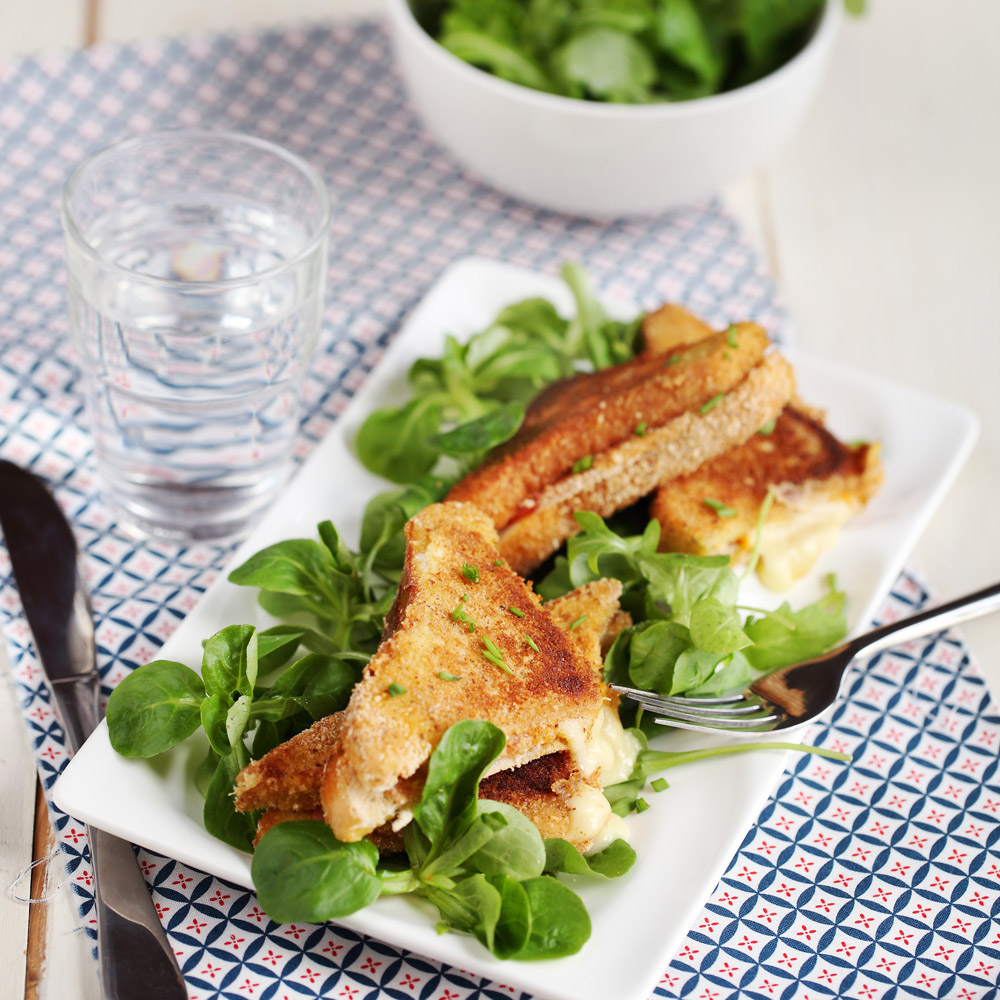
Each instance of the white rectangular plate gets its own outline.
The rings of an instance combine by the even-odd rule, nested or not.
[[[630,820],[638,860],[631,873],[614,883],[576,885],[593,918],[593,935],[578,956],[540,963],[498,962],[471,938],[437,934],[429,914],[402,898],[384,899],[341,923],[348,927],[551,1000],[643,1000],[657,982],[785,767],[785,753],[763,752],[703,762],[671,772],[669,792],[652,797],[653,808]],[[877,611],[910,549],[969,452],[976,434],[975,418],[960,406],[788,351],[797,371],[802,398],[827,410],[831,428],[844,439],[862,438],[882,441],[886,484],[867,508],[844,532],[838,545],[788,597],[797,606],[818,596],[821,576],[833,570],[848,594],[851,631],[862,631]],[[547,296],[562,310],[571,310],[570,295],[557,278],[474,257],[449,268],[407,321],[373,374],[258,529],[233,557],[233,567],[267,544],[287,537],[313,537],[316,523],[329,517],[353,543],[366,501],[389,486],[362,468],[350,447],[359,424],[372,409],[404,399],[406,370],[418,356],[439,356],[446,332],[462,337],[483,329],[502,306],[530,296]],[[201,802],[189,777],[204,748],[195,740],[151,762],[121,758],[111,749],[104,722],[60,777],[54,791],[55,802],[70,815],[235,883],[251,887],[250,858],[212,838],[201,825]],[[273,624],[257,605],[254,591],[229,584],[223,575],[163,647],[161,656],[198,667],[203,639],[229,623]],[[659,738],[661,747],[681,749],[706,743],[703,735],[671,733]],[[743,596],[747,604],[776,606],[781,598],[748,581]]]

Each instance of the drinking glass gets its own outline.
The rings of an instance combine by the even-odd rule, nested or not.
[[[321,178],[306,162],[268,141],[234,133],[178,130],[144,134],[97,153],[78,166],[65,187],[62,208],[67,254],[70,325],[81,363],[97,466],[105,498],[121,521],[143,534],[178,540],[219,540],[243,534],[274,498],[288,478],[304,375],[315,346],[322,312],[331,205]]]

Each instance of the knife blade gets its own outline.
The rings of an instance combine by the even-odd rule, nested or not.
[[[86,592],[78,572],[78,554],[72,530],[52,495],[36,476],[7,461],[0,461],[0,520],[15,579],[40,662],[49,683],[71,756],[99,724],[98,689],[93,621]],[[96,905],[99,971],[106,1000],[186,1000],[187,990],[130,844],[103,831],[88,827]]]

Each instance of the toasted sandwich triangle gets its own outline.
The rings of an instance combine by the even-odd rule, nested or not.
[[[544,755],[583,746],[602,708],[600,675],[563,626],[555,622],[526,583],[499,558],[496,531],[490,519],[473,505],[455,502],[431,505],[406,524],[407,553],[397,604],[389,618],[391,631],[370,662],[345,711],[342,738],[325,771],[322,793],[323,814],[340,840],[357,840],[390,819],[403,823],[423,781],[420,770],[448,727],[461,719],[476,718],[492,721],[505,732],[508,744],[493,769],[511,768]]]

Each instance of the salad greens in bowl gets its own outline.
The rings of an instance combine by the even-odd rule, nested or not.
[[[397,0],[387,1],[400,69],[412,99],[430,131],[471,174],[506,193],[553,210],[601,218],[657,213],[709,194],[765,162],[803,116],[823,74],[843,11],[839,0]]]
[[[579,99],[636,104],[693,99],[734,89],[753,82],[781,67],[802,49],[816,30],[825,0],[563,0],[413,0],[409,4],[421,26],[450,53],[507,81],[541,91]]]

